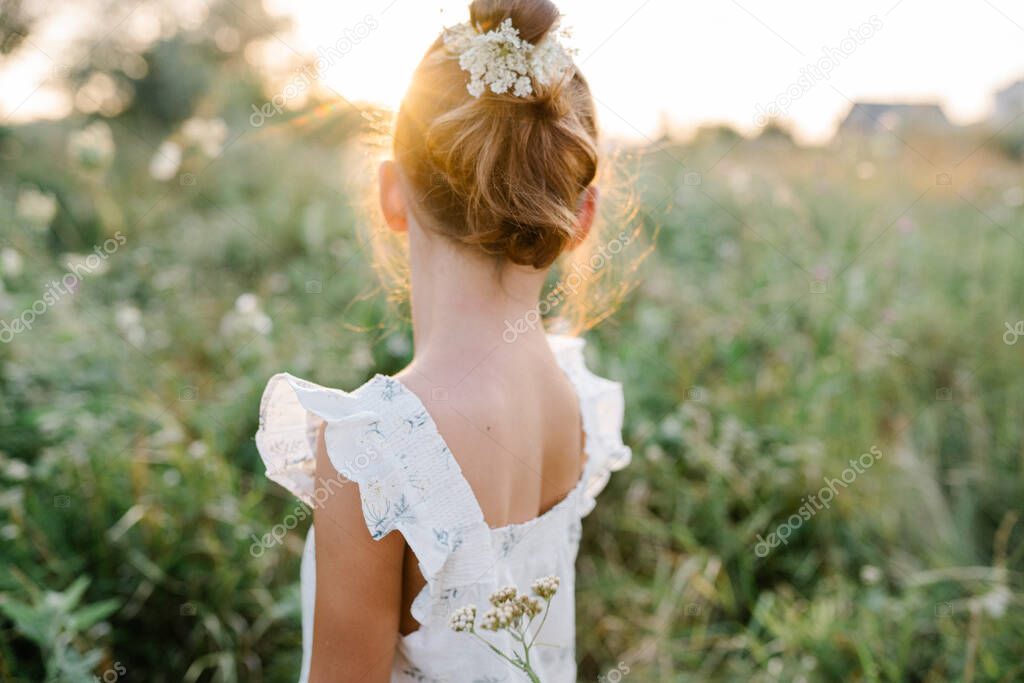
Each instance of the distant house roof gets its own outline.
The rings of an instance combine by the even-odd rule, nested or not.
[[[1024,79],[1021,79],[996,92],[995,97],[998,99],[1008,97],[1020,97],[1024,92]]]
[[[1024,79],[1021,79],[996,92],[994,96],[995,108],[995,117],[998,122],[1011,120],[1021,115],[1024,111]]]
[[[929,130],[944,129],[952,127],[941,106],[934,103],[896,103],[858,102],[853,104],[849,112],[839,127],[839,133],[875,134],[910,128]]]

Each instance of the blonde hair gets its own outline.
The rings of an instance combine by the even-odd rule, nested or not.
[[[550,266],[577,238],[577,211],[582,195],[597,176],[598,154],[594,103],[587,84],[580,72],[547,87],[535,82],[532,96],[522,97],[487,92],[478,99],[467,92],[467,76],[440,36],[428,51],[416,71],[397,118],[394,141],[394,156],[414,196],[414,211],[426,227],[458,242],[520,265],[542,269]],[[508,18],[523,39],[536,45],[556,24],[560,13],[550,0],[475,0],[470,6],[470,22],[482,32],[496,28]]]
[[[534,81],[532,94],[524,97],[487,91],[477,99],[467,91],[468,74],[460,68],[458,58],[447,51],[442,34],[434,41],[416,69],[394,124],[392,152],[411,195],[411,209],[423,228],[504,262],[544,269],[571,250],[566,266],[590,271],[570,293],[559,283],[557,303],[573,332],[591,326],[592,307],[602,308],[595,320],[604,319],[631,286],[620,279],[610,292],[599,292],[596,284],[612,275],[602,245],[601,267],[593,268],[594,238],[588,248],[576,248],[583,239],[577,215],[586,192],[597,180],[601,160],[595,104],[588,83],[577,68],[564,80],[546,85]],[[470,5],[470,22],[482,32],[496,28],[508,18],[522,39],[536,45],[557,25],[561,13],[550,0],[474,0]],[[408,274],[403,259],[396,259],[389,239],[375,240],[376,266],[404,294]],[[618,240],[631,241],[639,231],[629,226],[634,215],[630,201],[610,202],[606,192],[600,204],[620,208]]]

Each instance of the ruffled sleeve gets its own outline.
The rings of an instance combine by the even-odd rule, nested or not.
[[[327,433],[333,435],[335,441],[348,441],[347,435],[358,435],[379,418],[372,412],[360,409],[359,400],[351,394],[335,389],[329,389],[285,373],[280,373],[270,379],[263,394],[260,406],[259,425],[255,440],[268,477],[288,490],[308,505],[316,505],[316,493],[314,480],[315,466],[316,438],[321,424],[328,422]],[[355,449],[346,449],[340,462],[331,461],[341,474],[348,470],[347,463],[356,461],[356,453],[361,452],[362,439],[351,439]]]
[[[272,377],[263,396],[256,442],[270,479],[280,484],[314,508],[329,498],[333,483],[329,480],[317,490],[314,483],[316,436],[321,424],[326,423],[324,440],[328,457],[340,476],[338,486],[350,481],[359,485],[363,516],[372,539],[379,540],[395,529],[401,533],[416,556],[432,594],[454,585],[463,585],[477,581],[487,573],[487,554],[478,551],[489,547],[489,533],[470,487],[421,402],[398,381],[380,374],[352,393],[320,386],[285,373]]]
[[[622,432],[624,413],[624,398],[621,384],[595,375],[586,366],[584,354],[585,342],[581,337],[550,335],[549,342],[563,370],[575,386],[578,394],[585,438],[585,447],[587,458],[583,473],[582,492],[579,501],[581,517],[587,515],[595,505],[597,495],[606,487],[612,473],[627,466],[631,460],[631,449],[623,443]]]

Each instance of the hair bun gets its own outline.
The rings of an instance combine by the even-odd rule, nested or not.
[[[553,263],[575,238],[574,232],[570,229],[566,229],[566,222],[551,221],[548,225],[522,225],[509,216],[503,223],[498,238],[489,244],[482,244],[485,250],[503,257],[515,264],[543,268]]]
[[[586,81],[577,69],[567,78],[542,88],[535,86],[531,98],[491,93],[484,97],[471,96],[461,64],[446,52],[443,33],[422,61],[399,112],[394,137],[395,157],[416,195],[413,207],[424,227],[484,253],[521,265],[546,268],[579,239],[578,209],[581,196],[596,178],[599,156],[595,106]],[[522,39],[537,45],[557,24],[561,14],[550,0],[474,0],[470,7],[470,21],[481,31],[493,30],[509,19]]]
[[[558,9],[551,0],[474,0],[470,6],[470,21],[484,31],[495,29],[506,19],[511,19],[513,25],[519,32],[521,39],[537,45],[557,22],[560,16]]]

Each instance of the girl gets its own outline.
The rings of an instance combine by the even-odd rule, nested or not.
[[[400,681],[492,682],[530,680],[554,683],[575,681],[574,632],[574,566],[582,521],[611,472],[626,465],[631,454],[621,441],[622,387],[586,370],[580,338],[546,335],[539,321],[539,303],[548,270],[559,256],[578,247],[587,237],[596,216],[598,153],[595,107],[588,87],[559,38],[557,8],[548,0],[475,0],[468,23],[445,30],[424,56],[397,117],[392,160],[380,166],[380,204],[388,227],[407,238],[415,354],[412,363],[395,377],[378,375],[351,393],[325,388],[283,373],[271,378],[262,400],[257,444],[270,476],[315,508],[302,565],[304,656],[301,680],[317,683]]]

